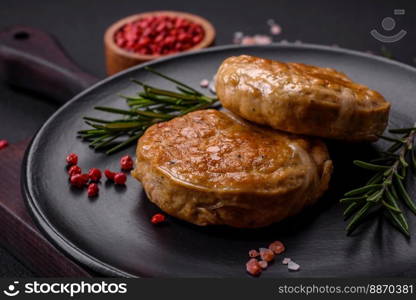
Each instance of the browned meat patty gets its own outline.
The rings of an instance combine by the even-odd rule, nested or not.
[[[216,92],[223,106],[238,115],[248,120],[261,124],[265,124],[277,129],[293,133],[329,138],[354,141],[376,140],[378,135],[383,132],[387,124],[390,104],[377,92],[354,82],[344,74],[333,69],[317,67],[298,63],[284,63],[250,56],[244,55],[226,59],[219,68],[216,78]]]
[[[332,166],[325,144],[317,139],[301,137],[249,124],[228,113],[211,110],[200,110],[150,127],[138,141],[136,169],[131,173],[142,183],[149,199],[167,213],[171,215],[198,225],[223,224],[238,227],[263,227],[295,214],[306,206],[315,202],[327,188],[330,177]]]

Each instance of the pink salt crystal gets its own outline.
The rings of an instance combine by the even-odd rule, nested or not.
[[[298,271],[300,269],[300,265],[299,265],[293,261],[289,261],[288,264],[288,270],[293,271]]]
[[[243,33],[241,32],[236,32],[234,33],[233,42],[235,44],[241,44],[242,39],[243,37]]]
[[[258,264],[262,269],[266,269],[268,266],[268,262],[263,260],[262,260],[258,262]]]
[[[253,249],[254,250],[250,250],[249,253],[249,257],[254,258],[259,256],[260,255],[258,251]]]
[[[260,248],[259,250],[261,259],[266,261],[269,262],[273,260],[275,256],[274,252],[271,250],[267,248]]]
[[[7,140],[0,140],[0,150],[7,147],[9,144]]]
[[[285,258],[282,260],[282,264],[287,265],[288,265],[288,263],[292,260],[289,258]]]
[[[274,24],[270,26],[270,33],[273,35],[279,35],[282,31],[282,30],[281,26],[277,24]]]
[[[268,25],[271,26],[275,24],[275,23],[274,19],[268,19],[267,22]]]

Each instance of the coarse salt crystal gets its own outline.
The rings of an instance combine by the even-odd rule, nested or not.
[[[289,258],[285,258],[282,260],[282,264],[286,265],[292,260]]]
[[[289,261],[288,264],[288,270],[293,271],[298,271],[300,269],[300,265],[296,263],[293,261]]]
[[[259,256],[260,255],[258,251],[253,249],[254,250],[250,250],[249,253],[249,257],[254,258]]]

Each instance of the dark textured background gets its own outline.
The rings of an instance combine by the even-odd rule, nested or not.
[[[207,1],[187,0],[166,1],[100,0],[43,1],[0,0],[0,28],[18,24],[36,27],[52,34],[58,39],[69,54],[84,70],[102,78],[105,76],[102,36],[107,26],[125,16],[144,11],[165,9],[185,11],[198,14],[210,20],[217,30],[217,45],[230,44],[235,31],[241,31],[247,34],[268,34],[268,27],[266,23],[269,18],[274,19],[283,29],[282,33],[273,39],[277,42],[284,40],[291,42],[299,41],[309,43],[332,45],[363,51],[370,51],[376,54],[389,53],[396,59],[414,66],[416,62],[415,40],[416,34],[416,1],[345,1],[275,0],[271,1],[259,0],[252,1],[242,0],[237,1],[211,0]],[[57,106],[53,101],[12,89],[0,82],[0,139],[7,139],[13,143],[32,136],[38,127],[53,113]],[[399,42],[384,45],[371,37],[369,31],[374,28],[385,34],[379,22],[386,16],[394,17],[397,23],[394,33],[401,29],[407,30],[408,34]],[[24,267],[24,262],[19,262],[14,259],[12,254],[0,247],[0,276],[27,276],[36,275],[36,270],[29,270]],[[405,16],[393,16],[394,8],[401,8],[406,10]]]

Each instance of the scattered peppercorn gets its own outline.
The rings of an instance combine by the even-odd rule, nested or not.
[[[66,158],[67,164],[70,165],[76,165],[78,162],[78,156],[74,153],[70,153]]]
[[[271,250],[267,248],[260,248],[259,250],[261,259],[268,262],[272,261],[274,259],[275,255],[272,250]]]
[[[258,251],[253,249],[254,250],[250,250],[249,253],[249,257],[254,258],[259,256],[260,255]]]
[[[81,188],[85,186],[88,182],[89,178],[88,174],[76,174],[70,177],[70,181],[71,185],[77,187],[77,188]]]
[[[276,255],[283,253],[285,251],[285,247],[283,243],[279,241],[275,241],[269,245],[269,249],[273,251]]]
[[[133,167],[133,162],[132,158],[128,155],[124,156],[120,159],[120,165],[122,170],[124,171],[128,171],[132,169]]]
[[[107,168],[104,172],[105,175],[108,179],[113,181],[116,173],[111,171],[108,169]]]
[[[166,219],[165,215],[161,214],[162,213],[158,213],[154,215],[153,215],[151,219],[151,223],[154,224],[158,224],[162,223],[166,221]]]
[[[249,274],[255,276],[257,276],[261,274],[262,270],[261,265],[260,267],[258,260],[254,258],[251,258],[246,264],[246,269]]]
[[[87,191],[88,195],[88,197],[94,197],[98,195],[99,189],[98,185],[96,183],[93,183],[89,184]]]
[[[82,172],[81,168],[79,166],[75,165],[74,165],[70,167],[68,171],[68,173],[70,177],[77,174],[81,174]]]
[[[5,148],[9,145],[8,141],[3,139],[4,140],[0,140],[0,150]]]
[[[115,174],[114,179],[115,184],[122,185],[124,185],[126,182],[127,178],[125,174],[121,172]]]
[[[91,181],[97,182],[101,179],[102,175],[100,170],[97,168],[92,168],[90,169],[88,174]]]
[[[115,33],[114,40],[117,45],[125,50],[145,55],[163,55],[175,53],[190,49],[202,41],[205,34],[201,25],[181,17],[175,17],[164,15],[145,17],[126,24]]]

